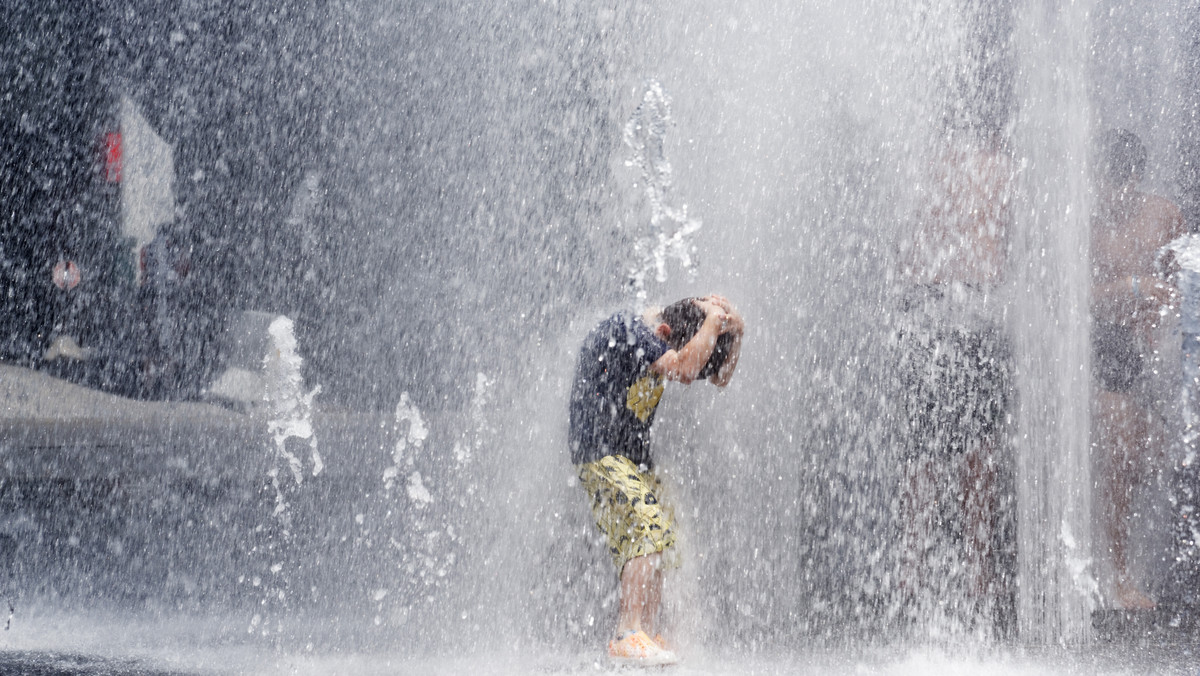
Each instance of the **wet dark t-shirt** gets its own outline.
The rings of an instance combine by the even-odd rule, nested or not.
[[[637,315],[623,311],[605,320],[589,333],[581,348],[571,396],[569,437],[572,462],[576,464],[594,461],[608,455],[622,455],[639,464],[652,465],[649,450],[649,431],[664,388],[662,378],[652,373],[649,367],[669,349]]]

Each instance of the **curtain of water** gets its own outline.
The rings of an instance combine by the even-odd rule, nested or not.
[[[456,586],[454,623],[523,615],[507,631],[591,645],[605,636],[615,612],[614,583],[565,455],[565,399],[579,341],[598,315],[614,309],[634,251],[634,227],[650,217],[636,171],[621,167],[620,129],[641,99],[647,77],[659,80],[674,104],[665,150],[674,169],[673,193],[705,227],[696,232],[701,277],[691,284],[678,268],[649,294],[651,301],[722,290],[739,304],[751,327],[738,378],[723,396],[701,386],[669,392],[656,423],[657,456],[677,486],[691,552],[683,574],[692,586],[684,600],[693,631],[750,646],[816,635],[866,637],[895,618],[893,564],[900,457],[893,441],[894,366],[886,345],[893,331],[899,243],[919,206],[921,173],[960,115],[991,115],[1003,128],[1020,171],[1012,256],[1016,296],[1009,314],[1018,362],[1019,623],[1030,642],[1085,641],[1091,590],[1087,346],[1088,200],[1084,169],[1093,116],[1088,67],[1096,0],[1064,4],[1041,1],[929,0],[889,4],[811,0],[793,5],[752,0],[616,9],[587,2],[473,11],[381,12],[371,4],[348,17],[363,43],[345,94],[364,133],[349,147],[363,200],[352,201],[362,224],[339,235],[379,279],[338,291],[367,307],[386,288],[379,333],[403,348],[364,346],[364,362],[394,374],[399,386],[466,393],[462,377],[504,369],[490,413],[504,422],[481,436],[476,468],[449,487],[487,507],[460,529],[471,558]],[[474,334],[483,332],[490,354],[481,355]],[[540,572],[530,594],[529,568]]]
[[[1090,626],[1090,480],[1088,437],[1088,252],[1089,211],[1085,166],[1091,122],[1086,73],[1092,2],[1057,3],[1031,0],[1017,11],[1014,36],[1018,65],[1019,116],[1014,141],[1021,163],[1014,259],[1017,263],[1018,292],[1024,301],[1012,305],[1018,362],[1017,463],[1019,519],[1019,571],[1018,614],[1022,638],[1032,642],[1075,642],[1086,640]]]
[[[694,581],[682,604],[691,616],[693,636],[706,632],[750,646],[825,637],[835,641],[906,632],[963,635],[961,573],[939,569],[923,609],[903,608],[895,564],[903,452],[895,435],[900,387],[889,345],[899,310],[893,295],[901,241],[910,237],[937,151],[953,123],[976,122],[1003,105],[1003,56],[984,55],[1004,30],[997,11],[972,2],[939,0],[881,7],[868,3],[805,2],[795,7],[760,1],[661,13],[647,66],[675,98],[676,135],[668,139],[678,195],[706,225],[697,235],[701,256],[700,281],[688,286],[680,274],[667,285],[666,297],[716,289],[728,293],[748,317],[750,336],[737,379],[724,395],[696,386],[664,398],[657,427],[658,458],[672,473],[685,509],[682,530],[694,544],[682,577]],[[949,607],[946,613],[923,612],[931,606]]]

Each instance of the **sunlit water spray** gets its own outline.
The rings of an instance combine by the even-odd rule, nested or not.
[[[443,509],[433,510],[434,496],[420,471],[415,468],[415,461],[421,456],[423,444],[429,435],[429,430],[419,410],[405,392],[396,406],[393,431],[396,441],[392,453],[392,465],[384,471],[382,501],[387,506],[384,521],[372,525],[377,531],[376,537],[386,538],[390,558],[396,561],[395,576],[398,583],[396,602],[401,608],[411,608],[435,602],[434,592],[447,586],[447,576],[457,562],[461,545],[454,523]],[[381,589],[373,596],[379,602],[392,590]],[[449,497],[443,494],[437,500],[444,501]],[[376,622],[381,623],[383,618],[377,615]]]
[[[308,477],[319,477],[324,469],[324,464],[313,429],[314,400],[321,390],[319,385],[307,391],[302,373],[303,359],[299,353],[292,320],[280,315],[269,324],[270,348],[263,362],[265,414],[268,418],[267,427],[272,440],[274,462],[267,472],[272,501],[271,521],[257,526],[254,536],[264,556],[266,569],[251,574],[250,584],[261,590],[263,611],[253,616],[249,631],[261,631],[265,634],[280,630],[291,602],[291,572],[286,562],[294,559],[297,553],[293,551],[295,520],[292,503]],[[297,447],[307,447],[307,459],[297,451]]]
[[[1095,127],[1095,75],[1087,71],[1091,31],[1106,18],[1098,3],[868,2],[750,2],[601,9],[581,3],[473,7],[471,12],[358,3],[340,5],[351,53],[337,83],[349,138],[316,187],[347,193],[329,209],[339,230],[304,234],[343,243],[330,281],[328,322],[352,323],[347,370],[392,388],[372,432],[342,443],[322,436],[328,467],[311,442],[313,394],[298,378],[300,361],[284,330],[272,387],[270,518],[250,540],[266,553],[253,578],[279,592],[279,579],[305,579],[280,552],[301,503],[326,488],[335,470],[348,476],[298,521],[316,532],[347,526],[308,553],[308,562],[343,581],[312,606],[375,626],[375,644],[407,660],[414,644],[433,653],[433,671],[461,652],[517,652],[515,672],[528,671],[530,649],[588,656],[568,663],[590,671],[615,617],[615,583],[565,454],[566,396],[579,342],[596,314],[614,309],[632,285],[639,300],[725,291],[747,316],[748,336],[738,376],[725,393],[702,386],[669,391],[656,422],[656,458],[675,487],[688,550],[671,598],[682,647],[734,672],[748,654],[784,654],[755,664],[779,673],[812,646],[834,645],[859,655],[866,645],[926,643],[932,635],[958,654],[979,637],[954,614],[913,632],[898,609],[896,394],[889,357],[901,241],[921,198],[918,178],[946,123],[994,94],[1012,97],[1004,129],[1019,173],[1007,324],[1014,334],[1019,394],[1014,412],[1017,527],[1017,641],[1054,645],[1087,642],[1096,589],[1089,540],[1086,392],[1086,142]],[[607,203],[628,201],[631,184],[646,202],[621,214]],[[962,603],[958,586],[933,587],[939,602]],[[629,157],[628,178],[594,169]],[[974,23],[991,6],[993,25]],[[676,262],[692,275],[665,274]]]
[[[628,273],[637,303],[646,304],[649,283],[664,284],[668,279],[668,262],[675,258],[685,272],[689,281],[695,281],[698,272],[695,234],[702,226],[701,220],[688,216],[688,208],[672,194],[673,171],[665,150],[666,137],[673,123],[670,110],[670,98],[659,82],[650,81],[646,85],[641,101],[624,127],[623,140],[629,152],[625,165],[637,168],[640,174],[645,198],[650,210],[648,222],[631,225],[635,235],[632,257],[636,264]]]

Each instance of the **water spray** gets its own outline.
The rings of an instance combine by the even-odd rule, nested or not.
[[[263,361],[266,411],[269,416],[267,428],[273,439],[275,464],[267,472],[273,495],[272,525],[262,524],[255,529],[267,540],[262,546],[268,554],[267,568],[276,585],[269,584],[259,575],[251,576],[251,584],[262,589],[262,605],[286,605],[288,581],[285,577],[283,560],[293,541],[293,520],[289,494],[303,486],[306,474],[318,477],[325,467],[313,431],[314,400],[321,390],[319,385],[306,392],[302,371],[303,359],[299,356],[293,321],[282,315],[271,322],[268,330],[272,344]],[[288,448],[289,439],[297,439],[307,442],[310,453],[307,473],[304,460]],[[261,615],[255,614],[248,631],[267,631]]]
[[[660,284],[667,281],[669,259],[677,259],[692,281],[697,273],[697,251],[692,237],[702,226],[701,220],[689,217],[686,204],[677,204],[670,193],[673,181],[673,170],[665,154],[664,141],[673,122],[670,109],[671,100],[658,82],[650,79],[646,84],[642,100],[624,127],[623,141],[631,152],[625,166],[637,167],[640,171],[651,213],[648,225],[635,231],[634,254],[636,263],[629,273],[629,284],[634,291],[639,305],[646,305],[648,279],[653,273],[653,280]]]

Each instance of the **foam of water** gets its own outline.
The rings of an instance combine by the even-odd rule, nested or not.
[[[0,668],[28,671],[55,665],[79,674],[193,674],[197,675],[241,673],[259,676],[353,674],[357,676],[440,675],[612,674],[630,674],[630,669],[612,667],[596,649],[571,654],[532,643],[501,652],[479,653],[465,647],[459,654],[434,657],[415,655],[404,649],[350,653],[328,646],[308,644],[291,649],[271,649],[244,638],[226,618],[200,617],[147,624],[141,618],[84,611],[68,614],[37,614],[4,637]],[[876,649],[854,653],[802,650],[764,654],[737,654],[697,649],[686,651],[680,664],[663,672],[683,676],[765,676],[802,675],[853,676],[1086,676],[1152,676],[1192,676],[1200,666],[1200,653],[1180,646],[1171,650],[1095,650],[1086,654],[1052,650],[1034,653],[994,649],[990,650]]]
[[[302,373],[303,359],[299,353],[292,320],[281,315],[271,322],[268,330],[272,341],[272,348],[264,358],[265,396],[269,409],[268,431],[272,434],[277,454],[284,462],[297,486],[303,485],[305,473],[302,460],[288,449],[287,440],[294,438],[306,441],[310,451],[311,476],[319,476],[324,468],[324,462],[320,454],[313,432],[312,418],[315,398],[321,389],[319,385],[306,393]]]

